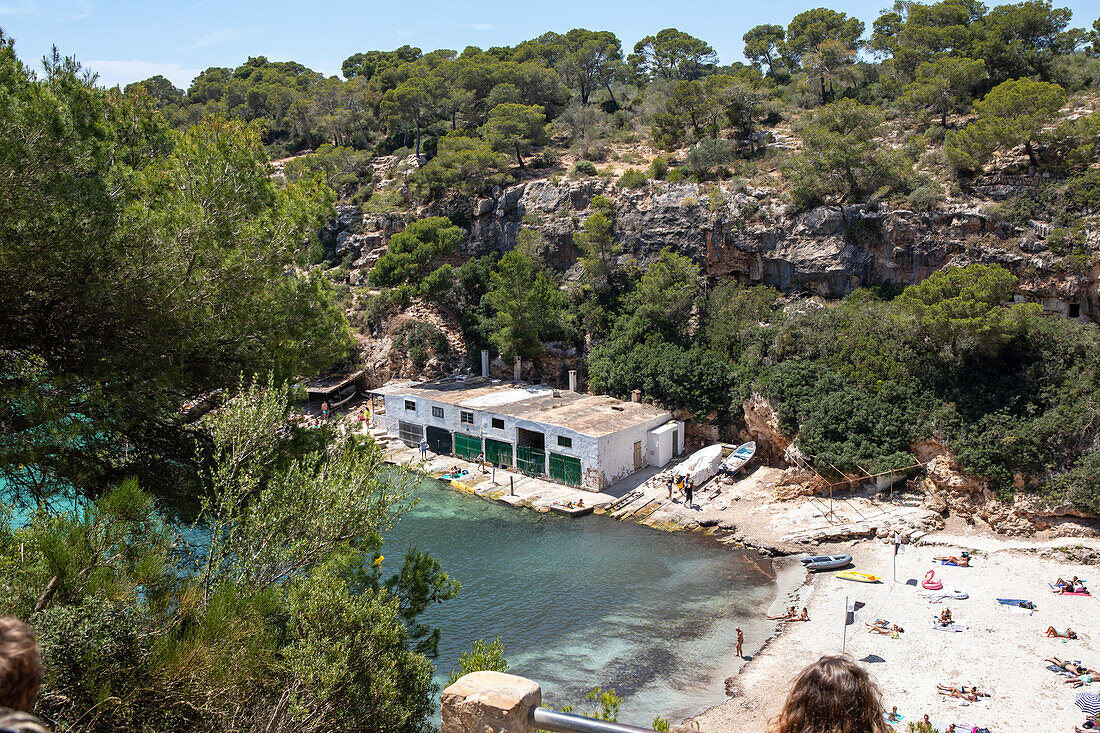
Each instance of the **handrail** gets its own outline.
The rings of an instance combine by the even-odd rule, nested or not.
[[[530,722],[539,729],[556,733],[654,733],[651,729],[641,728],[620,723],[590,718],[584,716],[556,711],[541,707],[531,708]]]

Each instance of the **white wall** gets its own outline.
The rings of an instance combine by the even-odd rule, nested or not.
[[[648,465],[649,432],[654,428],[668,421],[668,415],[658,415],[643,423],[637,424],[608,435],[602,436],[599,441],[599,462],[602,469],[604,485],[610,485],[636,472],[634,464],[634,444],[639,440],[642,444],[642,466]]]
[[[424,426],[434,426],[453,432],[459,432],[508,443],[513,446],[513,462],[516,456],[517,428],[541,432],[545,435],[545,452],[580,458],[582,478],[592,469],[598,470],[599,447],[597,439],[566,428],[450,404],[441,403],[418,396],[414,397],[400,394],[385,395],[386,415],[379,422],[389,435],[398,436],[398,421],[409,422]],[[472,412],[474,416],[474,425],[461,424],[460,411]],[[404,404],[406,399],[415,401],[417,405],[416,413],[405,411]],[[557,436],[571,438],[572,447],[558,446]],[[432,417],[432,406],[443,408],[444,418]],[[492,421],[494,417],[504,421],[504,429],[492,428]],[[549,469],[549,456],[547,455],[547,474]],[[599,489],[585,485],[585,488]]]

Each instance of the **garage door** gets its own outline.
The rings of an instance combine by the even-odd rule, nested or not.
[[[487,438],[485,440],[485,453],[486,461],[491,464],[500,467],[510,467],[513,465],[511,444]]]
[[[426,439],[431,452],[441,455],[450,455],[452,452],[452,436],[449,431],[433,426],[427,426],[426,431]]]
[[[483,451],[481,438],[463,433],[454,433],[454,452],[456,456],[472,461],[476,461],[478,457]]]
[[[539,449],[525,446],[518,446],[516,454],[517,458],[516,466],[522,472],[529,475],[538,476],[545,474],[545,452]]]
[[[399,436],[402,441],[411,446],[418,446],[424,435],[424,431],[423,426],[403,421],[399,421]]]
[[[566,456],[554,453],[549,453],[549,474],[551,478],[560,482],[575,486],[579,486],[581,482],[581,469],[580,460],[574,457]]]

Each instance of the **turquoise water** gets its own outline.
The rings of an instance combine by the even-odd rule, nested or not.
[[[442,629],[437,679],[442,684],[474,640],[501,637],[511,672],[533,679],[542,685],[544,703],[558,708],[573,703],[581,714],[595,708],[582,697],[592,686],[613,687],[624,699],[620,721],[647,726],[658,713],[676,723],[724,700],[724,680],[736,672],[738,661],[733,656],[736,625],[744,627],[748,647],[768,631],[761,614],[774,594],[770,564],[755,553],[727,549],[703,538],[663,532],[601,516],[573,519],[511,507],[463,494],[430,480],[422,484],[419,503],[387,536],[385,553],[395,558],[411,541],[440,560],[445,570],[463,584],[459,597],[429,609],[423,620]]]

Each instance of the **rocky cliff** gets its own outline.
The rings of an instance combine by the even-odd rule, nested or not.
[[[615,202],[622,255],[643,265],[657,258],[665,246],[697,260],[709,276],[770,285],[786,293],[839,297],[865,286],[917,283],[947,264],[998,263],[1021,277],[1019,298],[1041,302],[1049,310],[1072,316],[1100,318],[1100,273],[1051,253],[1045,242],[1049,226],[1017,227],[988,212],[982,204],[956,205],[937,212],[915,212],[874,204],[822,207],[798,214],[782,203],[775,190],[732,183],[653,183],[641,190],[623,190],[601,179],[561,180],[538,179],[520,183],[496,192],[492,198],[433,205],[419,214],[449,216],[467,229],[466,253],[470,256],[511,249],[521,228],[540,231],[547,263],[564,271],[574,264],[578,255],[572,237],[582,227],[594,195],[603,195]],[[362,217],[348,207],[325,233],[337,254],[351,256],[362,277],[384,249],[388,236],[403,227],[402,218],[394,215]],[[1028,186],[1028,181],[990,179],[974,188],[989,195]],[[1090,249],[1100,250],[1100,237],[1090,237]]]

